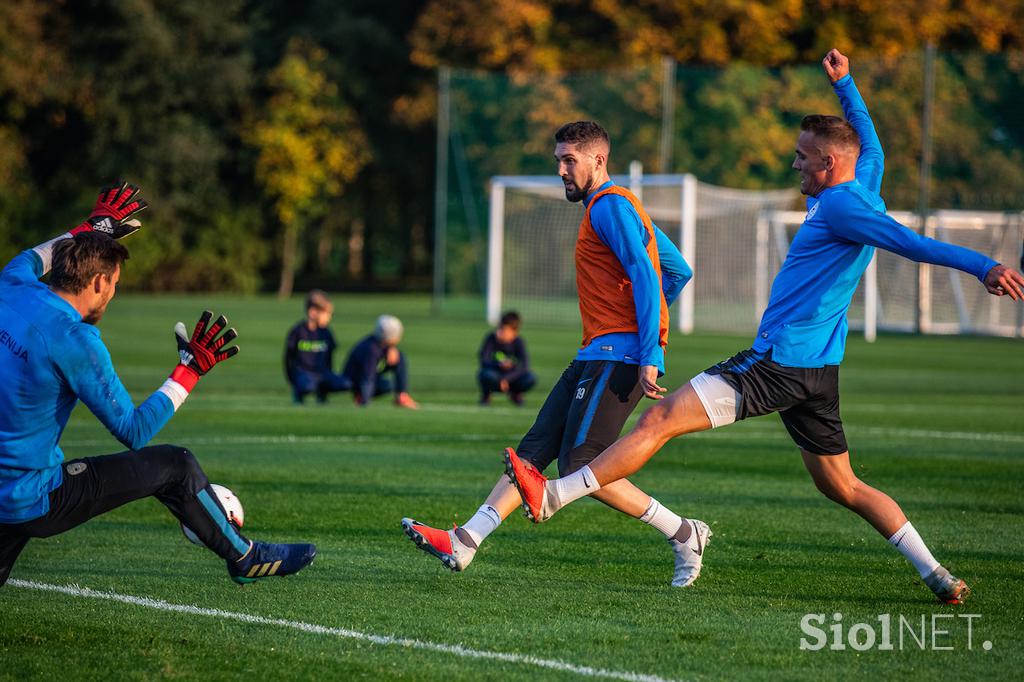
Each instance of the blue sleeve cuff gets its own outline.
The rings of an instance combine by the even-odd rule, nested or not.
[[[643,366],[651,365],[658,367],[662,373],[664,370],[664,349],[662,346],[658,345],[645,353],[640,359],[639,364]]]
[[[988,258],[986,263],[981,271],[976,275],[981,282],[984,283],[985,278],[989,271],[996,266],[999,265],[999,262]]]
[[[834,89],[838,89],[843,88],[852,83],[852,74],[849,73],[832,84]]]

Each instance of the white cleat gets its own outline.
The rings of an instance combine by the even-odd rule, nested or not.
[[[677,587],[686,587],[692,585],[700,575],[702,565],[704,550],[709,543],[713,533],[707,524],[702,521],[686,519],[685,523],[691,524],[691,536],[685,543],[672,538],[668,539],[675,555],[675,564],[673,577],[671,585]]]
[[[961,604],[972,591],[965,582],[953,575],[945,567],[939,566],[923,579],[926,584],[933,592],[938,600],[943,603],[952,605]]]

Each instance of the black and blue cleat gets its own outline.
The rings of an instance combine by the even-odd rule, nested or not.
[[[316,546],[312,544],[276,544],[253,541],[249,550],[240,560],[227,562],[228,573],[237,584],[247,584],[259,579],[272,576],[284,576],[296,573],[310,564],[317,554]]]

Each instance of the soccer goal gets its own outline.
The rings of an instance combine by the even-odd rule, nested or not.
[[[754,244],[760,218],[767,214],[793,207],[799,196],[796,191],[757,191],[730,189],[702,183],[690,174],[642,175],[637,164],[633,164],[630,175],[612,177],[639,197],[653,220],[674,241],[696,274],[693,281],[685,288],[672,313],[676,327],[685,334],[695,329],[731,332],[753,332],[759,319]],[[554,176],[498,176],[491,178],[488,259],[487,321],[495,325],[504,309],[517,309],[528,322],[579,324],[579,315],[572,258],[583,205],[566,201],[562,181]]]

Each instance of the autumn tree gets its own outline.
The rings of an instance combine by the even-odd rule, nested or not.
[[[856,46],[861,52],[891,56],[915,51],[931,41],[941,49],[998,51],[1024,48],[1024,4],[1017,0],[938,0],[900,3],[898,7],[888,0],[585,0],[499,0],[483,4],[469,0],[431,0],[420,15],[410,36],[413,62],[429,66],[441,64],[491,69],[549,71],[603,68],[647,64],[666,55],[685,64],[724,65],[737,60],[768,66],[816,60],[832,46]]]
[[[331,200],[340,196],[371,158],[365,135],[355,123],[354,114],[339,97],[337,85],[328,79],[324,72],[327,55],[322,48],[301,39],[292,39],[279,65],[268,76],[270,94],[258,117],[249,124],[244,135],[246,142],[257,151],[255,174],[281,227],[281,266],[278,290],[279,297],[287,297],[292,293],[300,237],[309,223],[323,218]]]

